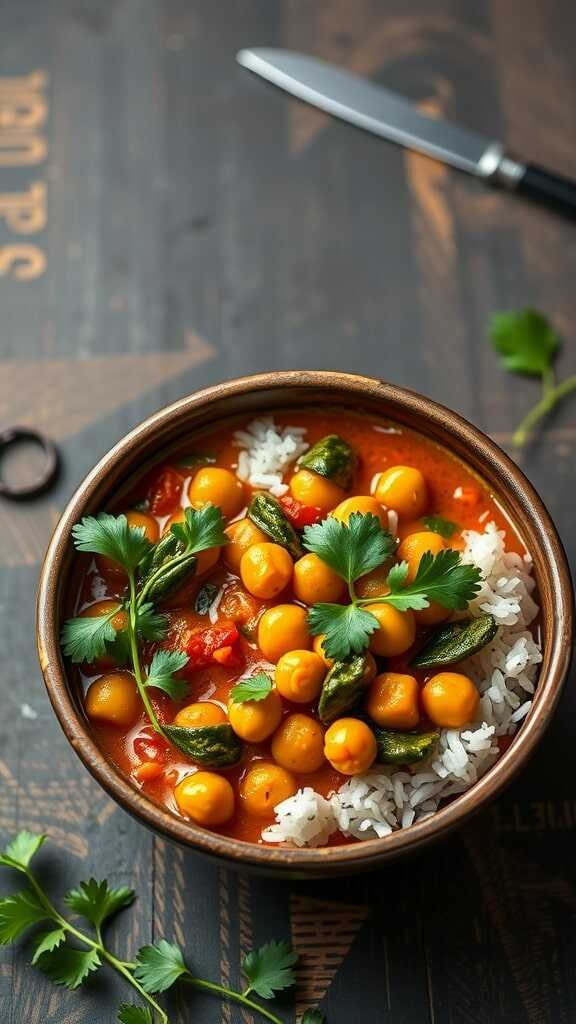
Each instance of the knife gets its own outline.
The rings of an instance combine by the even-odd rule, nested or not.
[[[289,50],[269,48],[254,48],[240,50],[236,59],[241,65],[295,96],[331,114],[384,138],[420,152],[522,196],[545,203],[560,212],[576,218],[576,183],[535,164],[521,162],[507,153],[500,141],[490,139],[455,124],[426,116],[407,100],[371,81],[318,59]]]

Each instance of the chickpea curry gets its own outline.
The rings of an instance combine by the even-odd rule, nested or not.
[[[77,668],[87,718],[98,744],[131,780],[152,799],[200,825],[246,841],[261,842],[262,831],[274,821],[274,808],[307,785],[326,797],[373,766],[401,765],[410,772],[432,757],[441,728],[459,728],[474,720],[480,696],[474,681],[457,668],[461,660],[491,641],[497,629],[491,614],[469,619],[465,611],[480,587],[481,571],[462,560],[463,531],[480,529],[488,516],[506,533],[508,548],[522,552],[521,544],[484,484],[445,449],[404,427],[336,409],[328,413],[276,414],[274,422],[287,431],[296,418],[300,443],[292,460],[282,452],[272,487],[265,475],[240,473],[239,422],[196,439],[193,451],[177,451],[140,481],[111,511],[85,519],[73,529],[78,558],[73,606],[62,634],[63,651]],[[356,841],[337,832],[329,842]]]

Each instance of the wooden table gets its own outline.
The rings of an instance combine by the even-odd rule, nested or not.
[[[153,935],[181,941],[199,974],[236,982],[242,951],[270,937],[290,937],[301,954],[295,1010],[319,1001],[331,1024],[500,1024],[568,1024],[576,1019],[574,699],[569,685],[551,730],[527,771],[495,806],[441,846],[371,877],[310,886],[238,876],[159,841],[115,806],[89,777],[60,732],[46,698],[34,650],[34,591],[43,550],[63,504],[85,473],[113,442],[152,411],[208,383],[265,368],[322,367],[363,372],[418,389],[454,407],[508,447],[513,426],[536,397],[536,384],[503,375],[486,341],[487,318],[494,309],[533,305],[550,314],[566,339],[561,372],[576,370],[574,302],[576,255],[574,225],[416,155],[408,154],[291,100],[238,68],[233,54],[247,44],[287,46],[324,56],[401,91],[430,110],[504,139],[519,153],[576,176],[575,8],[566,0],[387,0],[283,0],[210,0],[5,0],[0,41],[0,308],[2,312],[0,422],[36,424],[60,442],[66,465],[58,488],[33,505],[0,503],[1,622],[0,823],[3,839],[19,828],[47,829],[53,841],[40,863],[58,889],[93,873],[137,886],[139,902],[117,922],[117,949],[132,952]],[[79,993],[58,992],[28,963],[23,950],[2,952],[0,978],[1,1020],[16,1024],[100,1024],[111,1021],[127,989],[102,974]],[[521,464],[547,501],[573,558],[575,404],[555,415]],[[251,1016],[189,993],[173,1010],[173,1022],[249,1024]]]

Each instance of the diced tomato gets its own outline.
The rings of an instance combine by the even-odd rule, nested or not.
[[[465,508],[472,508],[479,503],[481,495],[479,489],[471,485],[457,487],[454,492],[453,497],[462,504]]]
[[[144,761],[132,770],[132,776],[138,781],[142,783],[156,779],[163,773],[164,769],[163,765],[157,761]]]
[[[183,485],[182,477],[170,468],[163,468],[152,480],[148,493],[150,512],[154,515],[162,516],[173,512],[179,503]]]
[[[213,664],[236,665],[240,663],[240,653],[237,648],[237,643],[240,635],[234,624],[227,626],[215,626],[194,633],[188,640],[185,648],[189,658],[188,668],[198,668]]]
[[[144,762],[155,761],[163,763],[168,759],[170,752],[170,747],[160,736],[153,736],[147,733],[143,732],[136,737],[133,742],[134,753]]]
[[[290,521],[297,529],[302,529],[306,526],[320,522],[324,517],[324,513],[322,509],[316,506],[302,504],[289,496],[282,496],[279,500],[283,510]]]

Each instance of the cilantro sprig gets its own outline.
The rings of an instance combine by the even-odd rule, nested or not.
[[[310,631],[315,635],[325,634],[323,649],[329,657],[344,661],[353,654],[359,654],[368,646],[370,637],[379,627],[378,619],[365,607],[387,603],[402,612],[427,608],[434,601],[451,610],[463,610],[478,591],[480,584],[480,572],[476,567],[462,563],[459,553],[448,548],[433,556],[429,551],[423,555],[415,579],[408,584],[408,565],[404,562],[391,567],[387,576],[388,593],[376,598],[358,598],[353,585],[358,579],[384,564],[395,552],[396,546],[392,537],[371,514],[353,513],[347,525],[330,518],[304,531],[303,546],[315,553],[347,582],[350,599],[349,604],[318,603],[309,610]]]
[[[163,639],[167,630],[167,617],[157,611],[155,602],[167,594],[170,588],[180,584],[196,567],[196,555],[205,550],[226,545],[225,522],[219,509],[209,504],[199,509],[186,508],[184,523],[171,525],[171,534],[154,545],[145,537],[144,528],[131,526],[124,514],[114,516],[107,513],[85,517],[71,530],[77,550],[110,558],[125,570],[127,583],[127,594],[110,613],[95,617],[78,616],[67,621],[63,626],[61,640],[64,653],[74,663],[92,663],[105,654],[113,654],[119,664],[129,663],[147,715],[155,731],[167,738],[154,709],[148,692],[150,688],[161,689],[174,699],[182,699],[187,691],[186,683],[176,676],[188,661],[187,655],[179,651],[157,651],[145,673],[141,661],[140,646],[142,641],[158,641]],[[125,612],[125,623],[118,629],[114,621],[119,611]]]
[[[131,904],[135,897],[134,891],[124,886],[116,888],[92,878],[66,893],[63,901],[73,913],[82,917],[91,927],[90,931],[83,930],[58,910],[29,866],[47,837],[21,831],[0,855],[0,865],[13,869],[26,877],[26,888],[0,899],[0,946],[16,942],[31,927],[41,924],[48,929],[34,935],[32,961],[53,983],[74,990],[105,965],[113,969],[138,995],[140,1003],[121,1003],[116,1019],[119,1024],[170,1024],[168,1014],[157,998],[178,982],[236,1003],[274,1024],[284,1024],[277,1014],[251,997],[254,992],[263,1000],[273,999],[277,993],[293,986],[295,982],[294,968],[297,958],[287,941],[272,941],[246,955],[242,962],[242,971],[248,984],[242,992],[194,975],[179,946],[162,938],[138,950],[134,962],[123,960],[109,949],[103,938],[103,926],[117,913]],[[307,1009],[302,1017],[303,1024],[327,1024],[324,1015],[318,1009]]]
[[[544,315],[530,307],[517,311],[498,312],[492,315],[489,326],[489,336],[494,349],[498,352],[505,367],[511,373],[540,378],[542,391],[541,398],[520,423],[513,436],[513,445],[521,447],[527,443],[534,429],[567,395],[576,390],[576,374],[557,383],[553,365],[561,347],[560,337],[552,325]]]

